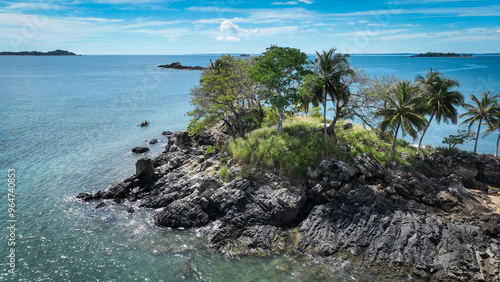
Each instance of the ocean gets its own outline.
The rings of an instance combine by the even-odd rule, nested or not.
[[[371,275],[348,267],[339,262],[300,257],[293,254],[284,254],[265,258],[224,256],[205,248],[199,230],[166,230],[157,228],[150,220],[155,211],[136,208],[133,214],[125,213],[127,207],[118,205],[98,210],[93,209],[96,203],[82,203],[74,198],[80,192],[94,192],[105,188],[114,181],[126,178],[135,172],[135,162],[140,157],[131,153],[133,147],[147,145],[150,139],[157,138],[161,140],[145,155],[153,158],[165,149],[166,139],[161,133],[167,130],[174,131],[186,129],[190,118],[184,114],[191,109],[189,92],[199,81],[201,71],[160,69],[155,66],[178,61],[185,65],[206,65],[217,55],[151,56],[96,56],[68,57],[0,56],[0,215],[0,281],[179,281],[290,281],[355,280],[370,279]],[[432,68],[460,81],[460,90],[470,103],[469,94],[479,95],[484,91],[500,92],[500,56],[476,56],[472,58],[414,58],[398,55],[352,55],[350,59],[352,65],[372,74],[394,74],[402,78],[411,80]],[[457,125],[445,124],[433,124],[429,129],[423,143],[439,147],[444,136],[457,133]],[[479,153],[494,153],[497,134],[493,134],[479,141],[478,149]],[[474,143],[469,141],[462,149],[472,150]],[[137,126],[145,120],[151,122],[148,127]],[[10,273],[13,258],[15,277]],[[9,185],[16,198],[9,195]]]

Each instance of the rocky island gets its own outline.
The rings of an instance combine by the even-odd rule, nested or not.
[[[32,51],[9,52],[8,51],[0,52],[0,55],[19,56],[78,56],[75,53],[64,50],[59,50],[58,48],[58,50],[46,52]]]
[[[429,52],[425,53],[421,53],[417,55],[413,55],[409,57],[473,57],[473,55],[471,54],[466,54],[462,55],[455,53],[446,53],[432,52]]]
[[[179,62],[174,62],[174,63],[163,65],[157,66],[160,68],[176,69],[183,70],[202,70],[206,69],[205,67],[197,66],[184,66]]]
[[[327,158],[308,168],[305,178],[292,179],[279,176],[271,170],[262,173],[257,177],[243,177],[242,167],[226,153],[211,149],[226,142],[228,136],[220,130],[212,129],[193,136],[184,131],[167,134],[169,142],[165,151],[153,160],[143,157],[137,161],[135,175],[114,183],[105,189],[94,194],[81,193],[77,197],[87,201],[99,201],[99,208],[106,204],[123,204],[139,202],[141,207],[161,210],[152,218],[156,225],[166,228],[192,228],[212,226],[201,231],[207,246],[227,255],[245,255],[266,256],[282,253],[318,256],[338,260],[354,267],[362,267],[374,272],[444,281],[498,281],[500,272],[500,214],[495,212],[487,195],[489,187],[500,185],[500,162],[492,158],[458,154],[451,157],[432,155],[418,158],[414,169],[407,166],[383,166],[367,155],[357,156],[349,163],[333,158]],[[223,167],[229,168],[230,177],[224,182],[219,173]]]

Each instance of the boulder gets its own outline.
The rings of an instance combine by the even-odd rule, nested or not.
[[[149,144],[154,144],[158,143],[158,139],[153,139],[149,141]]]
[[[182,199],[175,201],[167,206],[163,211],[155,215],[153,219],[156,225],[163,227],[177,228],[181,227],[186,228],[199,227],[208,224],[209,220],[209,216],[202,210],[200,206],[192,201]]]
[[[143,157],[136,161],[136,171],[135,176],[140,179],[144,179],[147,180],[151,179],[154,174],[154,171],[153,162],[150,158],[144,157]]]
[[[79,193],[76,197],[76,198],[81,199],[84,201],[90,201],[94,199],[93,195],[89,193]]]
[[[132,152],[135,153],[140,153],[138,154],[148,152],[150,149],[147,147],[136,147],[132,149]]]

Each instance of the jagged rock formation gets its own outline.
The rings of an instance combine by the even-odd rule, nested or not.
[[[208,246],[227,254],[247,254],[263,256],[284,252],[290,252],[337,258],[353,264],[404,275],[409,274],[427,279],[443,281],[498,281],[500,266],[500,217],[479,201],[477,195],[468,189],[500,185],[500,162],[492,159],[458,155],[450,158],[434,157],[417,160],[417,167],[413,169],[402,167],[386,168],[366,156],[356,157],[351,164],[332,159],[323,160],[317,167],[309,167],[306,179],[290,181],[268,172],[256,179],[238,177],[239,166],[233,161],[228,161],[233,180],[227,183],[222,182],[217,172],[222,168],[221,153],[206,154],[207,147],[222,143],[227,137],[220,131],[212,130],[194,138],[181,131],[167,135],[169,142],[165,152],[153,160],[144,157],[137,162],[135,176],[117,182],[95,195],[82,193],[78,197],[86,200],[103,199],[138,201],[145,208],[164,208],[152,218],[158,226],[173,228],[193,228],[211,225],[202,231]]]

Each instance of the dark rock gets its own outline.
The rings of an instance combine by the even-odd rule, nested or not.
[[[396,184],[395,183],[394,187],[393,187],[395,192],[399,195],[405,198],[411,199],[411,195],[402,185]]]
[[[143,179],[148,180],[152,178],[154,174],[154,170],[153,163],[151,159],[146,157],[141,157],[136,163],[136,172],[135,176],[140,179]]]
[[[154,220],[157,225],[163,227],[177,228],[181,227],[186,228],[199,227],[208,224],[209,218],[207,214],[203,211],[199,205],[191,201],[185,200],[178,200],[168,205],[163,211],[159,213],[154,216]]]
[[[144,153],[149,151],[150,149],[147,147],[136,147],[132,149],[132,152],[137,153]]]
[[[105,202],[102,202],[98,204],[95,208],[95,209],[99,209],[103,208],[107,206]]]
[[[500,251],[492,249],[492,239],[475,226],[455,220],[450,221],[436,216],[425,206],[404,199],[394,200],[387,195],[365,185],[357,185],[339,189],[339,193],[346,196],[335,197],[328,204],[316,206],[299,226],[295,247],[297,251],[324,256],[337,256],[350,255],[352,259],[361,258],[373,267],[396,274],[412,273],[431,280],[454,281],[461,280],[476,281],[491,278],[490,274],[498,271]],[[487,251],[489,256],[493,255],[496,259],[478,261],[476,255],[479,250]]]
[[[161,133],[163,134],[161,135],[167,135],[165,136],[172,135],[173,135],[173,132],[169,131],[165,131]]]
[[[285,232],[280,228],[269,225],[258,225],[245,227],[241,229],[229,224],[222,224],[222,226],[215,226],[207,235],[210,247],[215,248],[225,254],[232,255],[245,255],[268,256],[285,251],[287,236]]]
[[[202,70],[206,69],[206,68],[199,66],[184,66],[180,63],[178,62],[174,62],[174,63],[163,65],[157,66],[160,68],[178,69],[183,70]]]
[[[135,211],[133,207],[128,207],[126,211],[128,212],[126,213],[134,213]]]
[[[97,191],[95,195],[94,193],[93,199],[96,200],[101,199],[102,197],[102,191],[98,191],[98,193]]]
[[[216,128],[212,128],[208,130],[206,130],[202,133],[194,137],[194,141],[199,145],[216,146],[224,144],[227,140],[228,140],[229,136],[220,130]]]
[[[158,141],[158,139],[153,139],[149,141],[149,144],[156,144]]]
[[[94,199],[95,198],[91,195],[93,194],[87,193],[79,193],[76,197],[76,198],[81,199],[84,201],[90,201]]]

